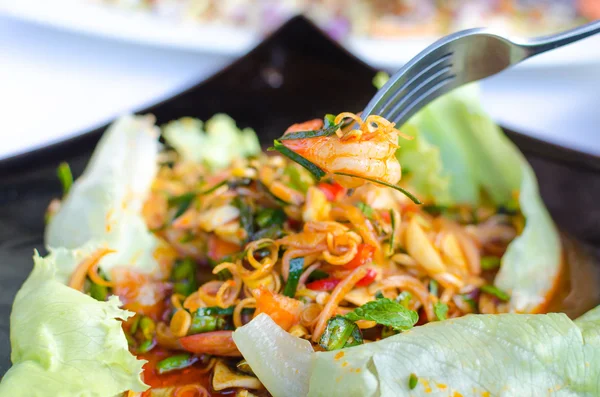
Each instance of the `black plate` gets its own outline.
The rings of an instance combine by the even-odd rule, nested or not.
[[[291,20],[251,52],[216,75],[181,94],[138,113],[154,113],[161,124],[187,115],[205,120],[219,112],[230,114],[241,127],[250,126],[257,131],[262,142],[268,143],[280,135],[292,123],[348,110],[360,111],[376,91],[370,82],[376,71],[348,53],[301,16]],[[16,292],[32,268],[33,248],[43,249],[44,212],[50,200],[60,195],[60,186],[54,172],[60,161],[69,161],[76,177],[81,173],[104,127],[67,141],[0,162],[0,375],[9,368],[9,313]],[[596,253],[600,250],[600,206],[596,200],[600,195],[600,158],[554,145],[507,130],[508,135],[526,155],[536,171],[543,197],[555,220],[561,228],[593,248]]]

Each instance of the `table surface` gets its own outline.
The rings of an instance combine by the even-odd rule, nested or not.
[[[0,131],[0,158],[13,155],[90,130],[107,122],[121,114],[137,110],[167,97],[209,76],[233,60],[230,56],[153,47],[69,33],[0,16],[0,105],[4,111]],[[600,120],[600,65],[587,64],[546,68],[516,68],[482,82],[485,106],[495,119],[509,128],[573,148],[600,155],[600,141],[597,137]]]

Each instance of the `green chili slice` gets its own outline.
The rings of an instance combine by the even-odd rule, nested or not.
[[[303,256],[298,258],[293,258],[290,262],[289,266],[290,266],[288,278],[287,283],[283,291],[283,295],[293,298],[295,295],[297,288],[299,279],[303,271],[304,267],[304,260]]]
[[[176,370],[180,370],[189,367],[199,360],[198,358],[189,354],[184,353],[172,356],[160,361],[156,365],[159,374],[162,374]]]

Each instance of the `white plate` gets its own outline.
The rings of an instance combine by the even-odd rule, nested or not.
[[[88,34],[149,45],[183,49],[234,56],[241,56],[261,41],[261,36],[251,30],[215,24],[205,25],[190,22],[183,23],[155,15],[87,3],[83,0],[0,0],[0,12],[20,19],[78,33]],[[401,66],[428,45],[435,41],[437,37],[413,37],[415,38],[392,39],[350,38],[343,44],[357,56],[373,66],[393,70]],[[570,66],[581,64],[600,63],[600,37],[592,37],[564,48],[541,55],[519,66],[522,67],[545,67]]]

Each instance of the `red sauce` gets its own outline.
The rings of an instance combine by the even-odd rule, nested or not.
[[[205,371],[202,363],[197,363],[185,369],[172,371],[164,374],[159,374],[156,368],[156,364],[160,361],[176,353],[164,349],[156,348],[150,352],[138,355],[138,358],[149,361],[144,366],[144,382],[152,387],[158,388],[172,386],[179,386],[194,383],[199,383],[209,390],[210,388],[209,374]]]

